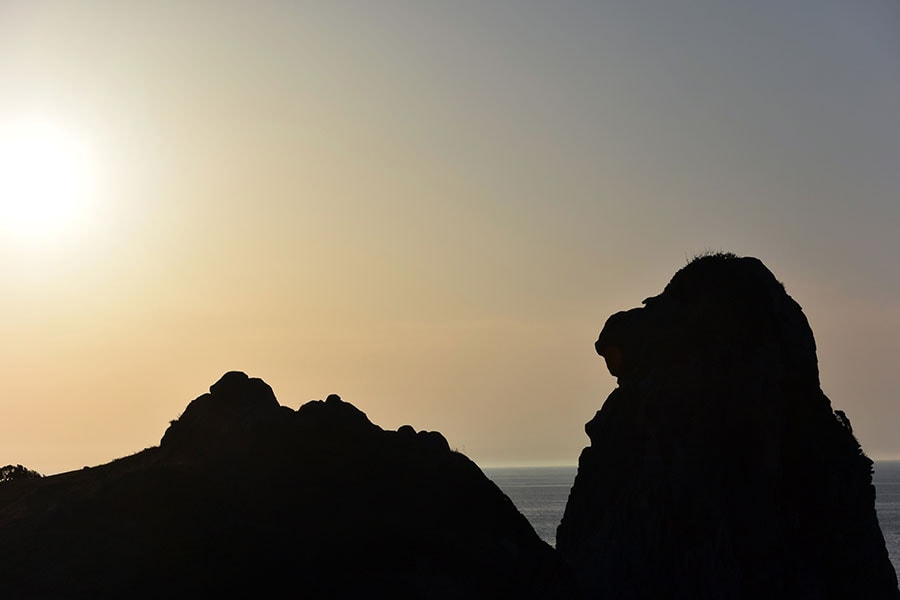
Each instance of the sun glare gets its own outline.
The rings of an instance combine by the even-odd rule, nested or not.
[[[44,123],[31,122],[0,125],[0,225],[4,236],[27,242],[47,242],[77,232],[86,222],[90,178],[90,163],[86,147],[81,142],[60,129]]]

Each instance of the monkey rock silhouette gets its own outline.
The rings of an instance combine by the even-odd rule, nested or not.
[[[871,462],[864,454],[844,413],[834,411],[820,387],[814,337],[802,310],[759,259],[719,254],[698,257],[676,273],[660,295],[646,299],[642,307],[611,315],[594,345],[619,383],[585,429],[592,443],[580,455],[578,472],[557,536],[557,547],[572,566],[587,595],[600,598],[747,598],[900,598],[875,513]]]

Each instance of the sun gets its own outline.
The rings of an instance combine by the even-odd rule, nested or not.
[[[0,123],[0,228],[5,237],[23,241],[44,243],[75,233],[84,225],[87,217],[91,175],[91,166],[86,146],[63,129],[44,122]]]

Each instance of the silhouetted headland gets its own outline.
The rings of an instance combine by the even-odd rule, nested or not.
[[[371,423],[364,413],[335,395],[305,404],[296,411],[280,405],[266,382],[231,371],[188,405],[182,416],[170,425],[159,446],[99,467],[54,476],[4,483],[0,488],[0,598],[138,598],[269,597],[281,589],[303,598],[542,598],[566,596],[571,579],[560,557],[538,535],[510,501],[465,455],[452,451],[442,434],[405,427],[389,432]]]
[[[871,461],[865,456],[844,413],[835,411],[820,388],[814,336],[801,309],[759,259],[718,254],[699,257],[678,272],[660,295],[643,300],[644,306],[610,316],[594,346],[619,384],[585,428],[592,444],[581,453],[578,472],[557,537],[557,547],[573,567],[581,585],[592,598],[643,598],[741,599],[762,598],[899,598],[897,582],[876,517]]]

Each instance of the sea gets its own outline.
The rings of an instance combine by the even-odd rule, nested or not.
[[[572,466],[551,467],[484,468],[484,472],[513,501],[520,511],[530,522],[539,536],[555,547],[556,529],[563,515],[569,492],[576,474],[576,467]],[[900,461],[876,461],[874,469],[874,483],[876,490],[876,509],[889,556],[896,572],[900,574]]]

